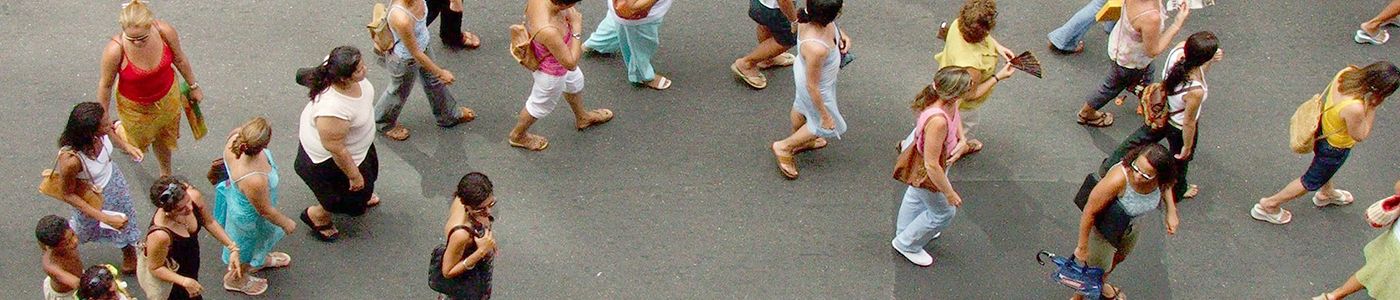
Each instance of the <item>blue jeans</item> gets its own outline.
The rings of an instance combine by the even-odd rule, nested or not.
[[[659,47],[659,28],[662,20],[645,24],[633,25],[621,25],[613,14],[608,14],[600,23],[584,44],[588,48],[603,53],[620,53],[627,68],[628,80],[633,83],[646,83],[655,79],[655,74],[651,61],[652,57]]]
[[[1325,139],[1321,139],[1315,142],[1314,149],[1314,156],[1309,167],[1300,180],[1306,191],[1316,191],[1331,180],[1349,156],[1350,148],[1338,148],[1333,146]]]
[[[1105,4],[1106,0],[1090,0],[1087,4],[1073,15],[1067,22],[1057,29],[1048,34],[1048,38],[1050,42],[1055,48],[1066,51],[1073,51],[1082,40],[1085,33],[1097,22],[1095,18],[1097,13]],[[1105,33],[1111,31],[1117,21],[1106,21],[1104,24]]]
[[[376,121],[379,131],[387,131],[396,126],[398,117],[416,79],[422,81],[422,86],[437,121],[437,125],[443,127],[450,127],[460,123],[461,113],[457,108],[457,101],[453,96],[445,83],[439,80],[436,76],[420,66],[413,57],[403,58],[391,53],[384,56],[383,63],[390,73],[391,83],[387,86],[375,104]],[[430,49],[425,49],[425,54],[432,58],[434,52]]]
[[[906,190],[897,217],[894,243],[899,251],[910,252],[919,252],[931,240],[934,235],[947,228],[955,216],[957,209],[949,204],[944,194],[910,186]]]

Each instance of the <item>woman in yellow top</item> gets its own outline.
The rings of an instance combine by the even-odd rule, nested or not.
[[[1284,224],[1291,221],[1292,213],[1279,207],[1309,191],[1317,191],[1311,201],[1318,207],[1330,205],[1347,205],[1355,200],[1350,192],[1334,188],[1330,181],[1348,157],[1350,151],[1357,143],[1369,138],[1377,109],[1387,97],[1393,94],[1400,85],[1400,70],[1390,62],[1380,61],[1362,68],[1351,66],[1339,72],[1329,85],[1322,111],[1320,134],[1326,137],[1315,142],[1313,161],[1301,178],[1293,180],[1274,195],[1262,199],[1251,209],[1250,214],[1255,219],[1275,224]]]
[[[1013,55],[1011,50],[1001,45],[990,33],[995,27],[997,11],[994,0],[968,0],[962,7],[958,17],[949,27],[943,51],[933,56],[940,68],[952,66],[966,68],[973,78],[973,89],[969,90],[959,105],[959,110],[963,118],[963,127],[968,136],[978,120],[975,110],[984,103],[996,85],[1011,76],[1014,72],[1009,63]],[[950,162],[956,160],[965,155],[981,151],[983,143],[975,138],[967,141],[966,146],[961,149],[954,149]],[[1006,60],[1001,69],[996,70],[998,58]]]

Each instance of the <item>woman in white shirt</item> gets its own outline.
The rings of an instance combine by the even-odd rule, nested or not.
[[[358,49],[348,46],[334,48],[321,66],[300,69],[297,74],[297,82],[310,88],[309,96],[311,100],[301,114],[298,136],[301,144],[294,168],[316,197],[319,204],[307,208],[300,216],[301,221],[311,227],[310,233],[322,241],[334,241],[339,235],[330,218],[331,213],[359,216],[380,203],[373,191],[378,172],[378,161],[374,146],[374,125],[373,86],[365,79],[366,69]]]

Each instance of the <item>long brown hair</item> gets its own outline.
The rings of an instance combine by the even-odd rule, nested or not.
[[[923,89],[910,104],[910,108],[916,112],[922,111],[924,109],[940,100],[952,100],[964,94],[971,89],[972,76],[965,68],[961,67],[950,66],[940,69],[935,75],[933,83],[926,86]]]
[[[1387,97],[1394,93],[1400,85],[1400,72],[1395,65],[1387,61],[1379,61],[1362,68],[1352,66],[1350,70],[1346,71],[1340,76],[1338,90],[1342,94],[1362,98],[1368,106],[1378,106]]]

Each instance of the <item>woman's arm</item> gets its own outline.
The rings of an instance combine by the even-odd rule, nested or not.
[[[1198,120],[1197,115],[1205,93],[1203,89],[1196,89],[1186,93],[1183,97],[1186,106],[1183,111],[1179,112],[1184,117],[1183,122],[1182,135],[1183,145],[1180,153],[1176,154],[1176,158],[1180,160],[1188,160],[1192,157],[1195,146]]]
[[[1174,235],[1176,232],[1179,225],[1179,218],[1176,203],[1176,194],[1172,186],[1168,186],[1161,188],[1164,191],[1161,193],[1162,197],[1166,203],[1166,215],[1165,220],[1166,232],[1170,235]]]
[[[479,249],[466,257],[462,257],[462,254],[467,247],[475,244],[473,238],[470,233],[465,230],[456,230],[449,236],[446,250],[440,268],[443,276],[447,278],[453,278],[460,275],[475,266],[482,258],[478,255]]]
[[[963,98],[970,99],[977,99],[982,97],[991,91],[993,87],[1014,74],[1015,70],[1009,63],[1004,63],[1001,68],[991,79],[983,80],[981,71],[971,68],[966,68],[974,80],[980,80],[970,94]]]
[[[77,177],[82,171],[81,161],[76,155],[64,154],[60,154],[58,170],[54,171],[59,173],[61,183],[65,191],[62,200],[74,208],[87,217],[95,219],[119,229],[125,226],[126,220],[115,216],[111,216],[101,212],[101,208],[89,205],[75,189],[82,188],[80,181]]]
[[[157,21],[154,26],[159,31],[161,36],[170,48],[173,54],[173,63],[183,77],[186,83],[190,84],[190,100],[197,102],[202,101],[203,95],[186,53],[183,51],[178,33],[174,28],[167,23],[162,21]]]
[[[835,128],[835,122],[824,105],[824,97],[821,92],[820,88],[820,84],[822,77],[822,65],[830,49],[823,46],[809,43],[801,46],[802,48],[800,52],[806,65],[806,83],[804,87],[809,95],[809,97],[820,118],[819,123],[821,128],[830,130]],[[813,120],[806,120],[810,123]]]
[[[217,222],[210,209],[204,200],[201,192],[187,184],[185,186],[186,196],[194,203],[200,218],[203,222],[202,224],[207,230],[210,236],[216,239],[222,245],[233,253],[230,257],[230,265],[237,265],[239,258],[237,254],[240,250],[236,243],[229,237],[221,225]]]
[[[535,42],[544,46],[557,61],[567,70],[576,70],[581,56],[582,38],[572,38],[571,43],[564,43],[565,29],[554,25],[554,18],[548,15],[548,9],[549,1],[533,1],[529,3],[539,3],[540,7],[536,7],[542,16],[534,16],[528,21],[532,24],[540,24],[535,29]],[[582,30],[582,17],[575,8],[560,12],[565,15],[565,21],[576,32]]]
[[[940,192],[944,193],[950,205],[960,207],[962,200],[959,195],[953,188],[944,168],[940,163],[941,155],[944,149],[943,143],[947,136],[949,126],[959,126],[955,124],[949,124],[948,118],[941,116],[932,116],[926,123],[923,129],[923,162],[928,178]]]
[[[364,187],[364,179],[351,155],[345,145],[344,141],[349,132],[350,122],[336,117],[324,116],[315,117],[316,127],[323,146],[331,155],[333,160],[339,169],[350,179],[350,191],[358,191]]]
[[[97,90],[97,101],[105,111],[111,112],[108,109],[117,77],[123,57],[123,48],[116,40],[112,40],[103,51],[100,61],[99,82]]]
[[[418,45],[416,40],[413,35],[414,31],[412,17],[404,10],[391,10],[389,20],[390,25],[398,38],[398,42],[403,45],[414,60],[425,70],[437,77],[441,81],[446,84],[450,84],[454,82],[455,78],[452,73],[436,64],[426,53],[422,48],[425,45]],[[399,16],[397,19],[393,16]]]
[[[155,230],[146,236],[145,254],[149,263],[148,270],[158,279],[178,285],[185,286],[191,282],[198,283],[194,279],[180,275],[171,269],[166,265],[172,238],[167,231]]]
[[[1123,167],[1120,165],[1115,165],[1106,174],[1098,184],[1094,187],[1084,208],[1081,216],[1076,247],[1075,254],[1078,259],[1083,260],[1088,254],[1088,243],[1090,236],[1091,230],[1095,230],[1094,225],[1096,221],[1096,215],[1115,201],[1116,195],[1120,194],[1125,187],[1126,182],[1123,173],[1116,170]]]
[[[252,176],[240,181],[236,183],[238,189],[244,193],[250,203],[259,215],[281,228],[288,234],[293,233],[297,225],[295,221],[287,216],[271,205],[270,200],[270,191],[268,187],[269,182],[266,176]]]
[[[1368,139],[1374,122],[1376,108],[1364,102],[1360,105],[1350,105],[1343,107],[1340,113],[1347,126],[1347,132],[1355,141],[1360,142]]]

